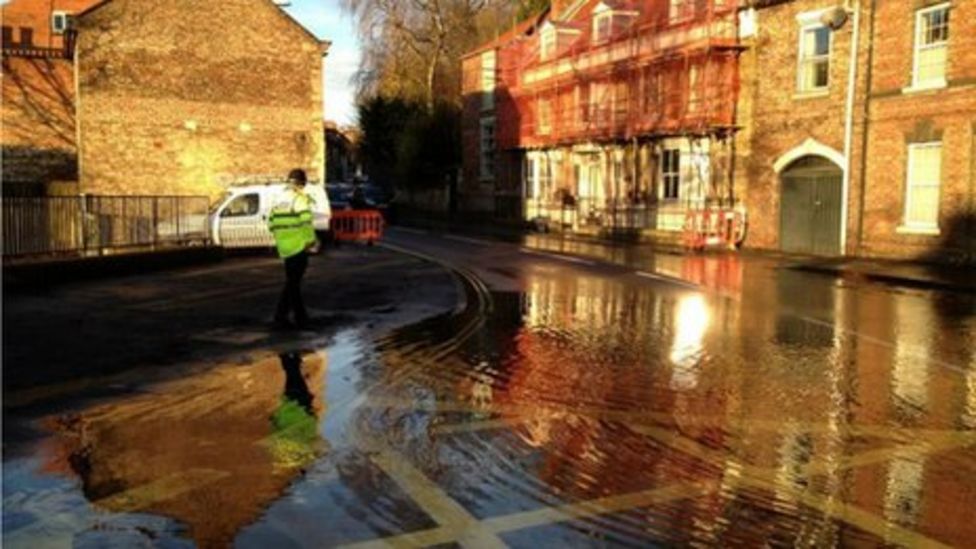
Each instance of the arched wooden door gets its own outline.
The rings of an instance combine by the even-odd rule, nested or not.
[[[841,255],[840,239],[843,171],[829,160],[816,156],[806,156],[790,164],[781,174],[780,242],[782,251],[820,255]]]

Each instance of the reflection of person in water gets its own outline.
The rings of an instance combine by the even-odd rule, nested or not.
[[[272,425],[271,446],[276,465],[287,467],[303,466],[314,459],[319,439],[318,434],[318,423],[312,404],[314,398],[308,387],[301,370],[302,358],[299,353],[292,352],[279,355],[286,376],[284,390],[280,403],[271,418]]]

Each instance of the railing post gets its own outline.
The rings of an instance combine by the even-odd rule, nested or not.
[[[152,230],[153,234],[152,239],[153,249],[155,249],[158,245],[159,221],[158,218],[158,203],[159,197],[152,197]]]
[[[176,231],[177,241],[181,243],[183,242],[182,234],[181,219],[181,207],[180,209],[182,198],[180,197],[175,197],[176,205],[175,209],[176,215]]]
[[[88,249],[88,220],[86,198],[84,193],[81,193],[78,197],[81,222],[80,226],[82,234],[81,242],[83,255]]]

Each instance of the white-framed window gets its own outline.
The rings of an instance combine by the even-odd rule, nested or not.
[[[913,87],[921,88],[928,87],[940,87],[945,86],[949,31],[949,17],[950,13],[949,4],[947,3],[916,11],[913,71]]]
[[[939,199],[941,176],[942,142],[913,143],[908,146],[908,158],[904,221],[904,228],[928,231],[938,230]]]
[[[552,166],[550,160],[547,155],[544,154],[540,159],[539,165],[538,182],[538,198],[548,198],[552,193],[552,183],[553,179],[552,174]]]
[[[528,198],[547,201],[555,200],[555,181],[559,166],[557,158],[551,158],[549,154],[544,152],[530,152],[526,158],[525,183],[526,193]]]
[[[589,123],[599,126],[606,125],[609,121],[609,116],[612,104],[611,89],[606,82],[590,82],[588,99],[589,107]]]
[[[700,109],[702,98],[702,91],[701,68],[697,65],[693,65],[689,68],[688,79],[689,92],[688,95],[688,113],[697,113]]]
[[[681,174],[681,168],[680,163],[681,153],[680,149],[675,148],[673,149],[663,149],[661,156],[660,174],[661,176],[661,187],[660,196],[662,200],[677,200],[680,198]]]
[[[540,36],[540,60],[544,61],[554,58],[556,47],[556,33],[554,28],[548,28],[543,30]]]
[[[496,51],[492,51],[484,52],[481,56],[481,71],[480,88],[482,100],[482,110],[490,110],[494,108],[494,93],[496,86]]]
[[[51,18],[51,24],[52,32],[56,34],[62,34],[68,30],[69,24],[69,14],[64,11],[53,11]]]
[[[669,22],[674,23],[682,21],[689,18],[692,14],[693,6],[690,0],[669,0],[669,9],[668,13],[669,17]]]
[[[614,120],[614,123],[621,123],[626,121],[630,112],[630,89],[631,83],[625,80],[621,80],[614,83],[612,107]]]
[[[827,26],[820,24],[804,25],[800,30],[798,63],[797,88],[800,93],[822,91],[827,89],[829,82],[830,56],[832,39],[832,33]]]
[[[548,99],[539,99],[537,102],[537,133],[540,135],[547,135],[551,133],[552,127],[552,102]]]
[[[601,43],[609,40],[612,30],[613,14],[609,11],[605,11],[600,13],[595,14],[593,18],[593,22],[592,39],[594,43]]]
[[[485,117],[480,120],[480,137],[479,141],[480,161],[480,175],[481,179],[493,179],[495,175],[495,154],[496,150],[495,131],[495,117]]]

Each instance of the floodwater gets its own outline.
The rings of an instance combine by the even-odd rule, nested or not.
[[[540,263],[520,272],[520,292],[469,291],[467,307],[372,340],[356,330],[341,333],[328,348],[260,356],[26,420],[34,431],[4,445],[3,536],[4,546],[314,547],[353,544],[504,546],[877,546],[972,546],[976,544],[976,326],[972,296],[945,299],[919,292],[850,289],[787,271],[753,281],[735,264],[700,266],[711,292],[596,273],[570,272]]]

